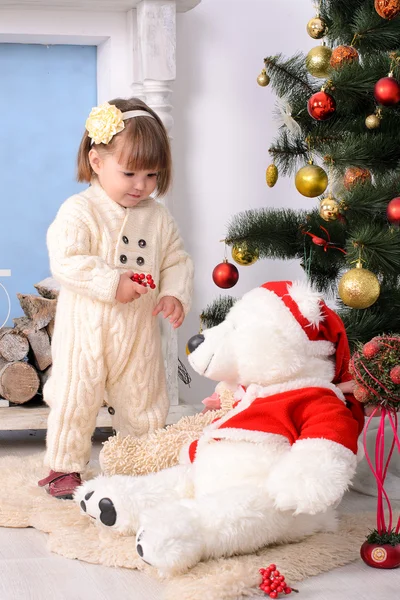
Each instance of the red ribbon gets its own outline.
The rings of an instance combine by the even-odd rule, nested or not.
[[[334,249],[338,250],[344,254],[348,253],[342,248],[331,242],[329,232],[323,226],[319,226],[322,231],[326,234],[327,238],[328,239],[324,239],[310,232],[302,230],[302,234],[311,236],[312,241],[315,245],[323,247],[323,249],[326,253],[329,249]]]

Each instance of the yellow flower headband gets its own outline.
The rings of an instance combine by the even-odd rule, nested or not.
[[[149,112],[142,110],[135,110],[123,112],[115,106],[106,102],[99,106],[92,109],[85,125],[88,135],[91,139],[91,144],[108,144],[115,135],[123,130],[125,126],[124,121],[128,119],[140,116],[145,116],[155,119]]]

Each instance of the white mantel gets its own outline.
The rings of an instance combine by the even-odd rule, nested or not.
[[[176,13],[191,10],[202,1],[199,0],[0,0],[0,43],[97,45],[97,94],[99,103],[118,97],[138,97],[144,100],[159,114],[171,137],[173,128],[172,105],[172,84],[176,77]],[[176,334],[162,319],[164,354],[166,358],[169,396],[171,404],[178,404],[178,355]],[[167,198],[165,202],[173,213],[171,198]]]
[[[0,0],[0,9],[25,9],[76,10],[85,11],[87,10],[99,12],[103,11],[122,12],[126,12],[136,7],[143,0],[47,0]],[[185,12],[192,9],[199,4],[202,0],[176,0],[176,8],[177,12]]]

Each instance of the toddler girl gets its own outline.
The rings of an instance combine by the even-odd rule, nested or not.
[[[47,434],[46,465],[51,469],[49,476],[39,482],[40,486],[48,485],[50,494],[59,498],[70,498],[80,482],[80,475],[90,458],[91,442],[97,415],[106,394],[114,429],[125,435],[142,436],[164,425],[169,408],[157,315],[162,312],[175,329],[181,325],[190,307],[193,275],[192,261],[184,249],[176,224],[166,208],[150,196],[154,191],[158,197],[166,193],[171,184],[171,153],[167,133],[159,117],[142,101],[134,98],[129,100],[116,99],[93,109],[87,121],[78,156],[78,181],[90,182],[90,188],[65,200],[49,230],[47,238],[52,275],[61,283],[52,345],[53,361],[52,374],[44,389],[44,399],[50,407]],[[152,285],[141,285],[146,280]]]

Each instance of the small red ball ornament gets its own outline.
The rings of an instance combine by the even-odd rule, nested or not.
[[[311,117],[317,120],[322,121],[327,120],[332,117],[336,110],[336,103],[334,98],[329,94],[323,91],[321,91],[312,95],[308,101],[307,109]]]
[[[400,85],[394,77],[389,76],[380,79],[375,85],[374,90],[374,94],[376,101],[380,104],[384,106],[392,106],[398,104],[400,101]]]
[[[390,374],[390,378],[394,384],[395,383],[396,385],[400,384],[400,365],[397,365],[391,369]]]
[[[390,201],[387,207],[387,217],[390,223],[394,225],[400,225],[400,197],[396,197]]]
[[[223,262],[218,264],[214,269],[212,275],[213,280],[216,285],[221,288],[226,289],[233,287],[237,282],[239,278],[239,272],[235,265],[229,263],[226,258]]]
[[[381,348],[381,344],[378,341],[372,340],[364,344],[362,352],[364,356],[365,357],[369,359],[372,358],[378,354]]]
[[[378,14],[383,18],[390,20],[397,16],[400,12],[400,0],[375,0],[375,9]]]
[[[337,69],[343,66],[343,65],[358,61],[359,57],[357,50],[354,47],[342,45],[335,48],[332,52],[330,60],[330,64],[332,68]]]

